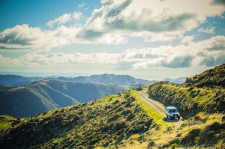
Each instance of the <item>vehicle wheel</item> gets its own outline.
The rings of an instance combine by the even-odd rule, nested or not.
[[[169,119],[168,115],[166,115],[167,119]]]
[[[180,120],[180,117],[178,117],[178,120]]]

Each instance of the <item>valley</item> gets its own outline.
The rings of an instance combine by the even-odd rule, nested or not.
[[[16,117],[30,117],[53,109],[67,106],[86,102],[116,93],[125,91],[126,87],[121,86],[117,85],[105,84],[84,84],[80,83],[66,82],[58,80],[46,80],[38,82],[29,85],[23,86],[10,87],[6,86],[1,86],[0,91],[0,114],[5,114],[10,115]]]
[[[0,149],[225,149],[225,0],[65,0],[0,0]]]
[[[116,148],[120,149],[135,148],[145,149],[156,148],[225,148],[225,116],[223,102],[224,104],[224,86],[223,82],[225,77],[225,64],[212,69],[190,78],[187,78],[186,82],[180,85],[167,82],[157,82],[147,88],[130,89],[123,92],[79,104],[51,110],[29,118],[16,118],[6,115],[0,116],[0,148],[77,148],[100,149],[107,148],[111,149]],[[181,121],[173,120],[168,120],[165,115],[165,106],[172,105],[177,107],[182,117]],[[69,94],[68,90],[70,85],[63,86],[63,84],[56,85],[55,82],[42,82],[42,85],[46,85],[50,88],[53,87],[61,92]]]

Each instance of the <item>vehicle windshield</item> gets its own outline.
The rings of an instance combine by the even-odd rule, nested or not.
[[[169,109],[170,114],[171,113],[173,113],[177,112],[177,109]]]

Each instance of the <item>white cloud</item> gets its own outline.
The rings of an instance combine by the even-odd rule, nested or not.
[[[213,34],[214,32],[215,27],[211,27],[213,28],[205,28],[207,29],[202,28],[198,29],[198,32],[202,32],[206,33]]]
[[[96,44],[94,43],[109,44],[122,44],[128,42],[129,37],[139,37],[143,38],[145,42],[154,42],[158,41],[165,42],[170,42],[177,39],[181,39],[182,43],[190,44],[193,40],[192,37],[183,37],[185,32],[189,31],[194,28],[195,28],[206,21],[207,17],[220,16],[224,11],[224,5],[215,4],[210,0],[168,0],[164,1],[154,0],[149,1],[147,0],[124,0],[120,1],[114,0],[102,0],[102,7],[94,10],[90,18],[87,20],[85,25],[77,25],[66,27],[65,24],[70,21],[75,21],[79,22],[82,16],[82,12],[67,13],[47,23],[50,27],[56,26],[55,30],[43,30],[40,28],[29,27],[28,25],[18,25],[13,28],[7,29],[0,33],[0,50],[49,50],[55,47],[61,47],[73,43],[89,43]],[[214,28],[209,28],[203,31],[213,32]]]
[[[119,66],[123,67],[126,66],[126,69],[131,69],[135,70],[142,69],[147,69],[151,67],[176,68],[187,68],[195,66],[212,66],[219,65],[225,62],[225,36],[217,36],[210,39],[197,42],[193,42],[192,44],[186,45],[181,44],[176,46],[162,46],[154,48],[128,49],[123,52],[119,53],[91,53],[87,54],[81,53],[68,54],[60,53],[51,53],[44,55],[36,52],[32,52],[18,58],[14,59],[5,58],[0,55],[0,61],[2,65],[6,65],[23,66],[48,66],[55,66],[59,65],[64,66],[71,66],[76,65],[89,66],[93,65],[100,66],[106,66],[114,69],[116,68],[112,66]]]
[[[82,13],[80,12],[75,12],[72,14],[72,18],[76,20],[79,20],[82,15]]]
[[[62,25],[72,20],[72,19],[77,20],[79,20],[82,15],[82,13],[80,12],[76,12],[76,11],[72,13],[66,13],[59,17],[54,19],[55,20],[49,20],[51,21],[47,22],[47,26],[52,27],[53,27],[57,24],[58,25]]]
[[[24,50],[28,51],[39,50],[49,50],[54,47],[59,47],[67,45],[73,42],[73,40],[78,31],[78,29],[72,27],[68,27],[62,26],[52,31],[44,30],[39,29],[41,28],[36,28],[30,27],[26,24],[22,24],[24,25],[18,25],[13,28],[7,29],[0,33],[0,49],[3,50]]]
[[[80,8],[81,8],[85,6],[86,4],[87,3],[82,3],[77,6]]]
[[[55,24],[57,24],[61,25],[66,23],[71,20],[71,14],[63,14],[63,15],[53,20],[51,20],[46,24],[50,27],[54,27]]]
[[[94,41],[92,41],[89,39],[81,39],[77,37],[78,32],[79,33],[81,29],[78,27],[76,28],[72,26],[72,27],[61,26],[57,28],[54,30],[40,30],[42,29],[35,27],[37,28],[30,27],[26,24],[22,24],[24,25],[18,25],[13,28],[7,29],[0,33],[0,50],[14,51],[18,50],[25,51],[32,51],[36,50],[41,51],[39,50],[46,51],[51,50],[51,49],[56,47],[57,48],[74,43],[80,43],[87,44],[92,43],[113,44],[117,44],[126,43],[127,39],[123,37],[116,32],[112,34],[105,34],[101,37]]]
[[[185,36],[181,41],[181,43],[191,44],[193,42],[194,36]]]
[[[210,0],[169,0],[164,1],[154,0],[149,1],[147,0],[125,0],[121,1],[113,0],[102,0],[102,7],[93,11],[92,16],[88,20],[83,30],[78,37],[84,39],[88,38],[92,40],[99,38],[105,34],[109,34],[117,31],[121,35],[126,36],[138,34],[138,35],[143,37],[145,40],[150,42],[155,41],[171,41],[178,38],[182,38],[182,35],[186,32],[191,30],[197,27],[202,23],[206,21],[207,17],[219,16],[223,13],[225,9],[224,5],[219,5],[215,4]]]

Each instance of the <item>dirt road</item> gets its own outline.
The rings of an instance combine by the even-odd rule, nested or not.
[[[137,91],[137,95],[143,100],[157,112],[161,114],[161,115],[165,117],[164,119],[165,121],[173,123],[179,127],[183,123],[182,118],[178,121],[179,120],[170,120],[166,118],[165,106],[161,103],[150,98],[149,97],[147,93],[147,89],[144,89],[140,91]]]

